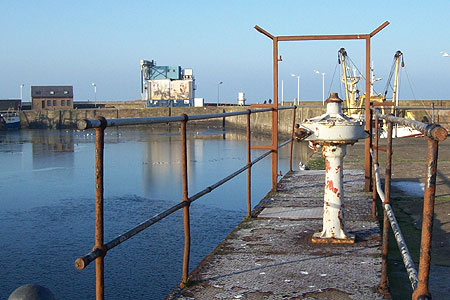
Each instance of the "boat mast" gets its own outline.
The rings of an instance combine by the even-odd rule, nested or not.
[[[398,105],[398,81],[400,58],[403,55],[401,51],[397,51],[394,56],[396,63],[395,61],[396,66],[394,82],[393,95],[393,101],[395,101],[395,107],[399,106]],[[404,66],[404,62],[402,60],[402,67]]]
[[[347,109],[350,109],[351,106],[350,101],[348,84],[347,77],[347,73],[346,62],[345,57],[346,59],[347,54],[344,48],[341,48],[338,52],[338,61],[342,61],[343,76],[343,80],[345,87],[345,94],[347,106]]]

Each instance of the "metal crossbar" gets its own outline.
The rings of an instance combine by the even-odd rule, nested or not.
[[[205,120],[209,119],[229,117],[234,116],[245,115],[255,113],[267,112],[272,111],[272,108],[266,108],[264,109],[250,110],[246,110],[237,112],[221,113],[213,114],[193,115],[189,116],[187,115],[181,116],[159,117],[137,118],[108,119],[106,121],[106,127],[117,126],[142,125],[146,125],[186,121],[193,120]],[[102,126],[100,120],[96,119],[84,119],[77,122],[78,129],[83,130],[91,128],[99,128]],[[295,107],[286,107],[285,109],[291,109]]]

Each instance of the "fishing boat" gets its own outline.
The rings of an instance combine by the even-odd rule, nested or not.
[[[0,113],[1,128],[4,129],[20,129],[20,118],[17,112],[9,110],[8,111]]]
[[[356,68],[355,66],[352,68],[348,66],[348,62],[350,61],[344,48],[341,48],[338,52],[338,63],[342,65],[342,76],[341,80],[344,85],[347,114],[356,119],[364,119],[364,115],[362,113],[363,105],[365,102],[366,93],[359,94],[360,91],[357,86],[358,82],[363,78],[361,74],[357,75]],[[375,81],[381,80],[381,78],[375,78],[372,65],[371,70],[370,87],[371,85],[370,96],[370,102],[385,102],[387,98],[388,87],[391,86],[391,80],[394,79],[392,101],[395,106],[387,107],[381,107],[381,112],[384,114],[391,114],[415,120],[415,118],[413,114],[409,112],[400,112],[397,108],[399,103],[398,94],[398,83],[400,66],[404,68],[403,54],[401,51],[397,51],[394,56],[394,61],[387,82],[384,94],[378,94],[374,93],[373,85]],[[395,125],[393,129],[393,137],[411,137],[423,135],[422,133],[409,127],[399,125]],[[386,129],[386,124],[383,124],[380,131],[380,138],[387,138]]]

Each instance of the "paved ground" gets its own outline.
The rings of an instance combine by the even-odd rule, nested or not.
[[[347,229],[357,237],[355,244],[338,245],[312,244],[311,237],[313,233],[322,229],[322,220],[316,216],[323,204],[324,171],[289,172],[280,182],[280,191],[276,193],[269,193],[254,210],[254,218],[242,222],[191,274],[192,284],[189,288],[175,290],[167,299],[292,299],[383,299],[375,290],[379,281],[381,263],[380,250],[380,239],[378,223],[371,219],[371,200],[368,194],[361,192],[363,185],[363,173],[359,171],[346,171],[344,178],[346,217]],[[263,218],[265,208],[272,208],[271,214]],[[297,219],[295,212],[285,215],[289,209],[297,211]],[[277,217],[273,210],[281,211],[281,217]]]

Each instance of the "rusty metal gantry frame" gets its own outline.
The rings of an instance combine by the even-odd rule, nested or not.
[[[413,289],[412,300],[420,300],[431,299],[431,294],[428,287],[429,281],[431,254],[431,248],[436,181],[438,150],[438,143],[447,139],[448,133],[446,129],[435,123],[427,124],[413,120],[382,114],[376,110],[376,106],[393,106],[393,103],[374,103],[371,111],[374,111],[375,119],[375,131],[373,135],[374,141],[373,149],[374,157],[374,166],[376,182],[373,187],[373,202],[372,213],[375,218],[376,212],[375,202],[379,194],[384,211],[382,241],[382,257],[381,278],[379,288],[380,293],[389,293],[388,276],[389,232],[389,227],[391,226],[403,259]],[[419,265],[419,271],[417,272],[396,220],[390,204],[390,191],[392,170],[392,135],[393,123],[404,125],[419,131],[424,135],[427,142],[426,172],[423,211]],[[385,191],[383,192],[379,178],[378,169],[378,151],[386,151]],[[387,123],[387,148],[379,147],[379,119],[384,119]]]
[[[295,36],[274,36],[262,28],[256,25],[254,27],[257,31],[265,35],[271,39],[273,43],[273,104],[268,104],[263,107],[273,107],[272,116],[272,123],[278,122],[278,60],[278,42],[285,41],[302,41],[325,40],[353,40],[364,39],[366,42],[366,77],[365,89],[366,93],[365,102],[365,117],[366,123],[364,129],[370,133],[372,132],[371,123],[366,120],[370,120],[370,46],[370,42],[372,37],[387,26],[390,22],[386,21],[370,33],[366,34],[336,35],[317,35]],[[272,143],[271,147],[272,151],[272,190],[276,191],[277,184],[278,152],[276,148],[278,141],[278,132],[272,131]],[[372,169],[370,152],[371,144],[371,139],[365,139],[365,190],[368,191],[371,189],[371,175]]]
[[[78,258],[75,262],[75,268],[81,270],[95,260],[96,264],[96,300],[104,300],[104,257],[108,251],[129,239],[154,224],[182,208],[183,208],[184,240],[184,247],[181,286],[187,285],[188,281],[190,249],[190,217],[189,208],[191,203],[205,195],[247,170],[247,217],[251,216],[251,167],[272,153],[272,149],[252,160],[251,153],[251,145],[250,114],[270,112],[271,108],[240,111],[236,112],[200,115],[186,115],[167,117],[133,118],[121,119],[107,119],[100,117],[91,120],[87,119],[78,121],[78,129],[83,130],[94,127],[96,133],[95,154],[95,244],[92,250],[85,255]],[[182,198],[181,202],[158,214],[144,221],[133,228],[104,244],[104,236],[103,202],[104,186],[103,172],[104,168],[104,141],[105,129],[112,126],[145,125],[167,123],[180,122],[182,174]],[[203,120],[235,116],[246,115],[247,150],[246,148],[247,161],[246,165],[212,185],[189,197],[188,191],[187,136],[187,122],[193,120]],[[290,158],[289,168],[292,172],[292,164],[296,106],[279,108],[279,110],[293,110],[292,118],[292,128],[290,138],[276,147],[277,150],[290,143]]]

